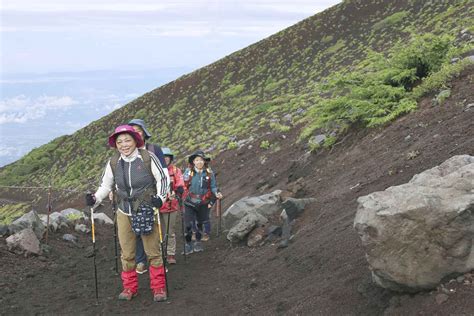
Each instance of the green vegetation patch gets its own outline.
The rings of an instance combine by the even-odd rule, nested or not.
[[[409,14],[409,12],[405,11],[401,11],[393,14],[378,22],[373,25],[373,29],[374,31],[378,31],[387,27],[391,27],[396,25],[398,24],[406,18]]]
[[[31,210],[31,206],[28,204],[23,203],[20,203],[16,204],[8,204],[1,207],[0,208],[0,224],[3,225],[7,225],[11,224],[14,220],[20,217]]]

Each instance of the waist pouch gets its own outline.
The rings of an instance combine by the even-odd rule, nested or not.
[[[153,230],[155,219],[153,207],[148,204],[143,202],[138,205],[136,213],[132,214],[131,219],[131,223],[132,229],[136,235],[146,235],[150,234]]]
[[[196,208],[200,206],[201,205],[205,204],[206,201],[202,201],[200,195],[194,195],[188,194],[184,202],[184,204],[190,207]]]

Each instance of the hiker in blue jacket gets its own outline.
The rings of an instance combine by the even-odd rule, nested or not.
[[[186,241],[185,248],[185,254],[203,251],[203,247],[201,241],[204,223],[209,222],[209,211],[216,199],[222,199],[222,194],[218,190],[214,173],[210,169],[205,167],[206,158],[203,152],[199,150],[189,156],[188,161],[190,166],[186,170],[183,177],[185,184],[185,196],[184,200],[185,210],[185,222],[186,230],[185,237]],[[194,220],[197,222],[196,241],[192,244],[192,229]]]

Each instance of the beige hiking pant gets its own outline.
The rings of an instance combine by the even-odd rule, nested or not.
[[[169,225],[168,238],[167,253],[168,257],[170,255],[175,256],[176,254],[176,223],[178,211],[173,211],[175,212],[165,213],[160,213],[161,215],[161,223],[163,234],[163,239],[166,234],[168,225],[168,217],[169,219]]]
[[[135,269],[136,236],[131,227],[131,218],[120,211],[117,211],[117,224],[119,241],[121,249],[121,262],[123,271],[129,271]],[[143,243],[144,249],[150,265],[157,267],[162,265],[162,260],[160,244],[159,229],[155,220],[155,225],[153,230],[150,234],[141,236]]]

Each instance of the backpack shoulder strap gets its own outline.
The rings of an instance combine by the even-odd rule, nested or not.
[[[150,173],[151,174],[152,174],[151,161],[151,157],[149,153],[146,149],[139,149],[140,155],[142,156],[145,166]]]
[[[120,153],[116,151],[110,159],[110,163],[111,169],[115,180],[115,178],[116,170],[119,158],[120,158]]]

